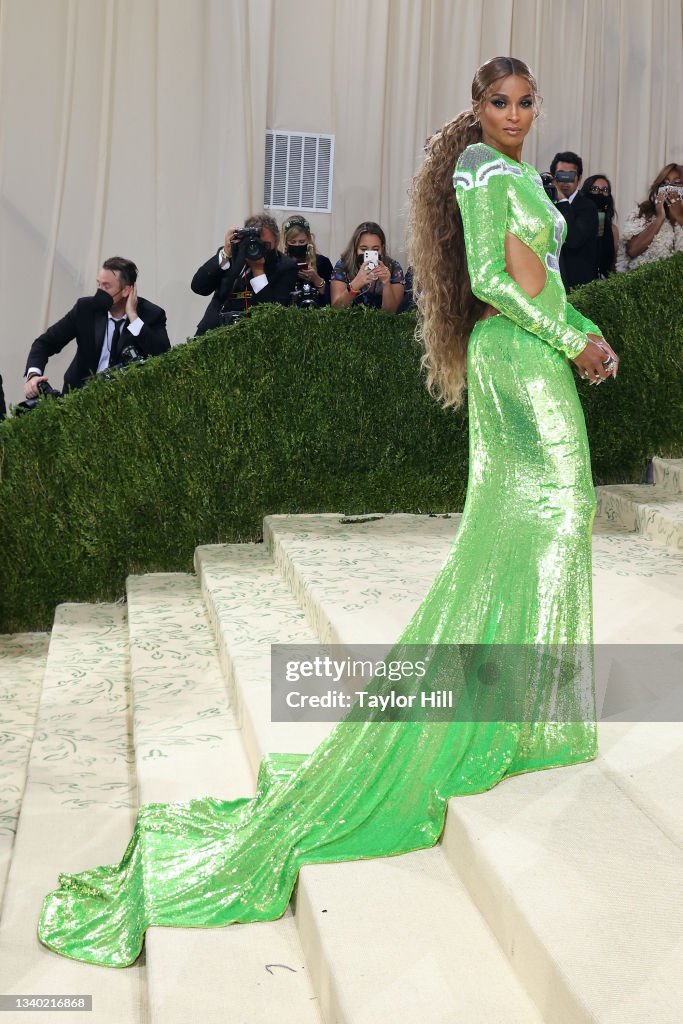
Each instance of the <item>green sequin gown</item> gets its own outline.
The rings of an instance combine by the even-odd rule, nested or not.
[[[559,696],[553,682],[535,691],[532,713],[511,720],[501,687],[483,687],[486,704],[451,721],[357,721],[354,715],[337,725],[310,756],[274,755],[262,763],[256,797],[230,801],[210,797],[185,803],[145,805],[140,809],[134,833],[120,863],[60,877],[58,889],[46,896],[38,936],[46,946],[68,957],[110,966],[126,966],[138,958],[147,926],[207,927],[275,919],[285,911],[301,865],[392,855],[434,845],[442,832],[448,798],[485,791],[512,774],[588,761],[597,754],[592,687],[563,688],[564,715],[549,715]],[[468,397],[470,424],[470,472],[465,509],[451,554],[393,651],[410,644],[542,644],[591,647],[591,534],[594,500],[585,427],[570,362],[586,346],[586,332],[601,332],[568,305],[557,265],[565,222],[546,196],[536,171],[480,143],[463,151],[453,178],[462,217],[473,292],[501,312],[476,324],[468,346]],[[544,290],[533,300],[505,273],[505,232],[511,232],[535,252],[548,272]]]

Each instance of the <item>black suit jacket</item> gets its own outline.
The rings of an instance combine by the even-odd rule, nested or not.
[[[233,266],[221,271],[218,259],[219,250],[196,271],[191,283],[192,292],[202,295],[214,294],[197,328],[197,336],[219,326],[219,313],[230,296],[242,269]],[[297,267],[295,262],[278,251],[273,263],[266,262],[265,272],[269,283],[257,293],[251,293],[249,297],[249,306],[265,303],[273,303],[289,305],[291,292],[295,289],[297,278]]]
[[[571,204],[566,201],[557,203],[557,207],[567,222],[567,234],[560,253],[559,263],[561,275],[566,291],[593,280],[598,277],[597,258],[597,249],[599,224],[597,207],[591,199],[578,193]]]
[[[72,340],[76,340],[77,348],[75,356],[64,376],[64,390],[81,387],[91,374],[96,372],[104,341],[107,313],[96,309],[92,297],[85,297],[78,300],[69,312],[33,342],[27,361],[26,372],[31,366],[44,371],[49,358],[59,352]],[[156,355],[171,348],[166,328],[166,314],[162,308],[141,297],[138,300],[138,314],[144,325],[137,337],[130,334],[129,338],[145,356]],[[124,331],[121,341],[125,339],[128,332]]]

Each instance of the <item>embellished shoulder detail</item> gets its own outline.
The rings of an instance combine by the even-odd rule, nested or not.
[[[523,177],[522,166],[510,164],[500,155],[483,143],[476,143],[467,147],[459,157],[453,177],[453,184],[455,188],[459,186],[467,190],[473,187],[486,185],[492,175],[509,175],[515,177]]]

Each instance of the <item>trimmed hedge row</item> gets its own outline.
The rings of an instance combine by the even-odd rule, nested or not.
[[[247,320],[192,341],[108,381],[99,380],[59,401],[43,399],[33,413],[0,424],[0,632],[49,628],[57,602],[120,598],[127,573],[190,570],[194,547],[203,543],[259,539],[263,515],[274,512],[433,512],[462,508],[467,478],[467,424],[464,412],[443,411],[427,395],[420,370],[413,315],[394,317],[364,310],[311,312],[262,306]],[[623,359],[618,380],[600,388],[579,387],[587,419],[596,482],[639,480],[648,455],[677,453],[683,443],[681,381],[683,342],[683,255],[576,291],[571,300],[600,325]]]

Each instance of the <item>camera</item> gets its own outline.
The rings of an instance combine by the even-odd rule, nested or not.
[[[40,381],[37,386],[41,395],[53,397],[57,398],[61,396],[61,392],[51,386],[47,380]]]
[[[240,311],[220,310],[218,314],[219,326],[230,326],[234,324],[239,320],[245,318],[247,314],[245,311]]]
[[[556,202],[558,193],[554,181],[553,176],[548,172],[544,172],[540,175],[544,190],[551,201]]]
[[[290,304],[303,309],[314,309],[318,307],[319,295],[318,291],[312,284],[307,281],[299,281],[296,287],[290,294]]]
[[[23,414],[35,408],[38,404],[40,396],[48,396],[54,398],[62,397],[62,393],[51,386],[47,380],[38,383],[39,397],[32,399],[28,399],[18,404],[13,407],[14,415]]]
[[[575,181],[577,177],[577,171],[556,171],[555,176],[555,180],[559,182],[567,184]]]
[[[254,261],[264,259],[268,250],[260,235],[260,230],[255,227],[246,227],[236,231],[233,235],[231,241],[231,246],[233,250],[233,257],[237,255],[241,255],[246,259]]]

